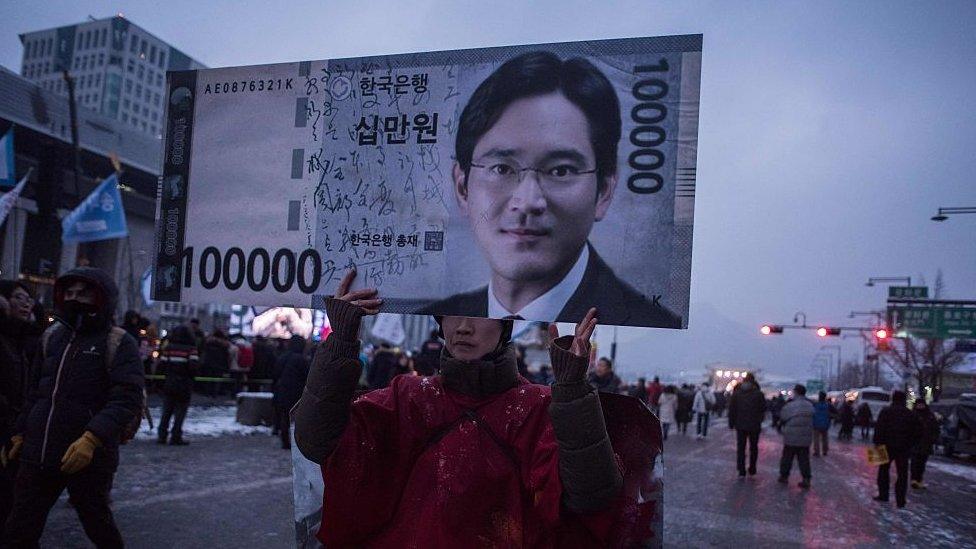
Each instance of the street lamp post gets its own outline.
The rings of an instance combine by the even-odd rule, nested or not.
[[[931,218],[932,221],[941,222],[946,221],[950,215],[967,214],[976,214],[976,207],[939,207],[936,215]]]
[[[821,350],[826,349],[837,350],[837,355],[836,370],[838,375],[839,375],[842,362],[842,351],[840,345],[825,345],[820,347]],[[831,389],[831,382],[828,369],[827,389]],[[830,353],[831,362],[833,360],[833,353]]]

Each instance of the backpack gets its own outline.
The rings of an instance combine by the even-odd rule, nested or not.
[[[151,415],[149,415],[146,390],[144,388],[142,392],[141,413],[138,414],[123,427],[120,433],[119,444],[126,444],[134,438],[140,427],[143,417],[146,417],[152,427]],[[112,326],[107,336],[105,359],[106,371],[112,369],[117,351],[123,338],[126,334],[125,330],[116,326]],[[48,343],[53,334],[63,327],[59,324],[54,324],[43,333],[41,343],[43,356],[47,357]]]

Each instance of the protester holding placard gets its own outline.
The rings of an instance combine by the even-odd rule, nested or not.
[[[897,471],[897,479],[895,485],[896,506],[903,509],[907,502],[907,490],[909,479],[909,460],[912,449],[917,442],[921,432],[921,427],[916,416],[906,407],[906,393],[897,390],[892,392],[890,405],[886,406],[879,414],[875,426],[873,441],[876,446],[885,445],[890,461],[879,466],[877,477],[878,495],[874,499],[880,502],[888,502],[890,487],[890,469],[893,461]]]
[[[361,316],[377,313],[382,302],[375,289],[348,290],[356,272],[348,273],[334,298],[325,303],[334,331],[317,352],[304,394],[294,411],[297,444],[306,457],[321,464],[326,486],[320,540],[327,546],[472,546],[549,546],[561,539],[573,539],[578,546],[602,546],[610,533],[598,527],[620,494],[622,479],[606,429],[598,395],[585,381],[590,337],[598,321],[592,308],[577,326],[574,336],[560,337],[554,325],[549,328],[554,344],[549,348],[557,382],[551,387],[532,384],[518,375],[511,335],[512,321],[438,316],[446,346],[441,356],[440,375],[431,377],[397,376],[390,387],[353,399],[360,373],[358,332]]]

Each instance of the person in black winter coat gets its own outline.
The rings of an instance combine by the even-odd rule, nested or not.
[[[172,435],[169,441],[170,445],[188,445],[183,437],[182,426],[190,404],[195,375],[199,367],[199,361],[195,337],[187,326],[177,326],[168,336],[165,347],[160,353],[160,368],[165,376],[163,385],[164,405],[158,428],[157,443],[166,445],[171,416],[173,420]]]
[[[678,402],[676,420],[678,431],[683,434],[687,434],[687,429],[692,417],[692,409],[694,396],[694,392],[692,388],[686,384],[682,384],[681,388],[677,392]]]
[[[305,354],[305,348],[306,340],[300,336],[293,335],[288,342],[286,352],[279,357],[276,367],[279,373],[274,389],[274,398],[273,402],[283,449],[291,449],[290,432],[290,411],[301,397],[309,371],[309,361]]]
[[[890,405],[881,410],[877,418],[873,440],[874,444],[886,446],[890,462],[880,466],[877,477],[879,494],[874,500],[885,502],[889,501],[890,472],[891,463],[895,464],[897,471],[897,477],[895,488],[896,503],[899,508],[905,507],[909,473],[908,468],[910,453],[920,438],[921,430],[917,417],[906,406],[906,394],[901,391],[893,391]]]
[[[749,444],[749,464],[748,473],[751,477],[756,474],[759,438],[766,409],[766,403],[765,398],[754,376],[750,371],[745,377],[742,383],[736,385],[728,402],[729,424],[730,429],[735,429],[737,436],[737,468],[739,477],[745,477],[747,473],[745,463],[745,451],[747,440]]]
[[[33,299],[28,288],[19,282],[5,280],[0,282],[0,447],[5,446],[14,434],[17,417],[21,411],[25,395],[30,363],[36,351],[42,330],[37,323],[31,322]],[[0,466],[0,531],[10,511],[13,495],[14,480],[18,469],[15,460],[7,464],[5,459]],[[9,447],[3,449],[9,451]]]
[[[41,348],[32,364],[29,390],[17,422],[12,448],[6,457],[21,460],[16,482],[13,507],[1,542],[17,547],[36,546],[42,534],[48,513],[66,487],[89,539],[98,547],[121,547],[123,542],[109,507],[109,495],[119,459],[118,445],[123,431],[142,412],[143,392],[143,371],[136,340],[111,324],[118,294],[114,281],[103,270],[79,267],[57,278],[54,288],[54,305],[59,321],[43,335]]]
[[[415,365],[418,375],[425,376],[436,375],[439,364],[441,352],[444,346],[438,337],[439,331],[435,330],[430,333],[430,338],[422,344]]]
[[[855,421],[855,425],[860,426],[861,436],[862,440],[867,439],[870,433],[870,430],[873,419],[873,415],[869,405],[865,402],[862,402],[856,410]]]
[[[253,350],[254,357],[252,367],[249,376],[252,379],[267,379],[271,378],[277,357],[273,346],[264,336],[259,336],[254,339]]]
[[[397,357],[390,345],[386,343],[382,343],[378,349],[374,352],[371,363],[367,375],[367,382],[370,390],[373,390],[387,387],[390,383],[392,379],[396,375]]]
[[[851,441],[852,437],[855,420],[855,413],[852,402],[846,399],[839,410],[839,420],[841,427],[838,435],[838,439]]]
[[[928,457],[933,453],[933,446],[938,441],[941,427],[938,420],[924,400],[917,400],[914,405],[913,412],[917,420],[920,430],[920,435],[912,449],[911,456],[911,485],[913,489],[925,489],[923,478]]]
[[[230,342],[222,331],[218,329],[210,337],[206,338],[203,348],[201,372],[203,376],[219,378],[228,377],[230,369]],[[212,398],[224,392],[223,384],[219,382],[210,382],[208,393]]]

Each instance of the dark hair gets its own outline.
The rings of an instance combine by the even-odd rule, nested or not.
[[[676,392],[676,389],[674,385],[667,385],[663,390],[664,393],[667,393],[672,394]]]
[[[605,362],[610,369],[613,369],[613,362],[610,358],[606,357],[600,357],[598,361],[599,362]]]
[[[0,280],[0,294],[5,298],[9,299],[17,288],[24,290],[29,296],[33,297],[33,295],[29,288],[23,282],[12,280]]]
[[[189,327],[182,325],[174,327],[168,334],[167,337],[168,341],[174,344],[189,345],[195,345],[196,343],[195,337]]]
[[[191,318],[189,321],[190,324],[199,324],[200,322],[201,321],[197,318]]]
[[[824,391],[820,391],[818,394],[818,399],[820,402],[824,402],[826,399],[827,395]]]
[[[124,312],[123,318],[123,325],[131,325],[134,321],[137,325],[141,317],[137,311],[131,309]]]
[[[898,403],[905,404],[907,399],[904,391],[896,390],[891,393],[891,403]]]
[[[559,92],[582,111],[587,120],[589,128],[589,139],[595,155],[598,190],[603,190],[605,178],[616,174],[618,144],[621,134],[621,118],[619,101],[612,84],[602,72],[588,60],[578,57],[563,61],[552,52],[536,51],[519,55],[505,62],[483,81],[474,92],[461,114],[455,146],[456,159],[467,178],[477,143],[495,124],[509,105],[517,100]]]
[[[805,396],[806,394],[806,388],[805,386],[801,384],[797,384],[794,388],[794,393],[801,396]]]
[[[305,338],[299,335],[295,335],[293,334],[290,338],[287,343],[287,349],[294,353],[300,353],[304,352],[306,342]]]
[[[653,381],[659,383],[660,381],[659,376],[654,376]]]

